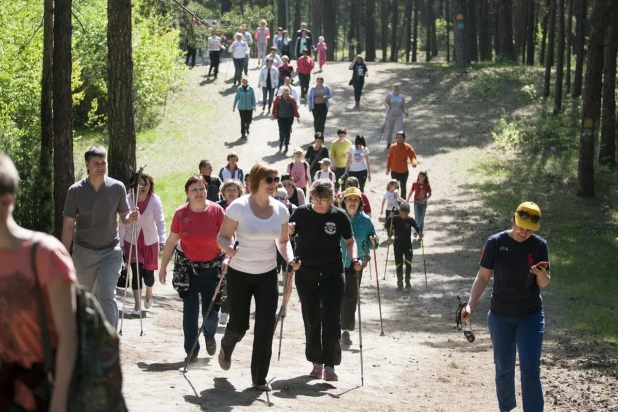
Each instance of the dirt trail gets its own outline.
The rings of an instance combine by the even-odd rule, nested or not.
[[[463,74],[392,64],[369,64],[369,76],[359,111],[355,110],[347,63],[327,63],[322,74],[333,92],[325,133],[329,148],[338,127],[347,127],[349,137],[365,135],[371,155],[373,181],[366,185],[374,213],[372,218],[383,240],[386,236],[377,216],[388,178],[385,174],[386,153],[384,139],[377,144],[384,117],[381,101],[393,82],[399,82],[409,102],[406,132],[420,159],[420,169],[428,171],[433,190],[425,222],[425,258],[429,290],[425,289],[421,244],[415,242],[412,293],[395,292],[394,263],[390,249],[386,280],[382,280],[387,249],[385,245],[377,250],[385,336],[381,338],[375,275],[372,262],[372,277],[366,268],[361,291],[363,331],[364,384],[361,388],[358,330],[351,335],[355,345],[344,351],[342,365],[336,368],[341,381],[332,383],[308,379],[311,364],[304,358],[304,334],[298,299],[294,292],[285,322],[281,362],[277,362],[278,330],[274,344],[270,373],[274,390],[269,396],[252,390],[249,365],[253,334],[251,329],[234,352],[232,369],[222,372],[215,357],[207,356],[203,342],[199,358],[185,377],[177,371],[184,357],[182,330],[182,303],[170,285],[155,284],[155,302],[143,324],[147,336],[139,337],[139,319],[126,318],[121,342],[126,396],[131,411],[174,411],[267,409],[292,410],[490,411],[496,409],[491,344],[485,323],[489,292],[484,295],[473,317],[476,341],[470,345],[454,327],[457,294],[466,297],[478,266],[478,256],[487,236],[509,224],[485,217],[469,188],[469,169],[483,153],[497,108],[491,103],[478,102],[466,97]],[[278,126],[257,109],[248,142],[240,140],[238,113],[231,113],[234,91],[230,79],[224,84],[225,62],[217,82],[204,78],[207,67],[196,67],[189,78],[202,99],[209,99],[218,107],[218,120],[209,133],[217,138],[202,155],[195,146],[186,148],[188,158],[207,157],[223,159],[229,150],[236,151],[246,172],[258,160],[269,162],[284,170],[296,145],[305,148],[313,141],[312,117],[303,104],[300,124],[294,123],[289,155],[278,154]],[[568,368],[572,361],[562,359],[562,346],[548,336],[542,372],[546,391],[546,410],[600,410],[594,405],[602,405],[604,410],[616,410],[615,382],[588,370]],[[256,86],[258,70],[250,70],[250,84]],[[519,410],[521,411],[521,389],[517,383]],[[218,327],[217,342],[222,337],[223,327]],[[414,169],[409,184],[417,177]]]

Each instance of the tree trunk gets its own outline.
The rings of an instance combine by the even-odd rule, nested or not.
[[[524,0],[513,0],[513,12],[514,34],[513,38],[514,42],[514,54],[515,58],[514,61],[517,62],[519,61],[520,49],[522,45],[521,40],[520,33],[521,35],[522,16],[520,7],[520,3]]]
[[[436,32],[436,22],[435,7],[434,0],[430,0],[431,14],[432,19],[431,20],[431,47],[432,57],[434,57],[438,55],[437,33]]]
[[[53,152],[53,123],[52,100],[53,76],[52,78],[53,52],[53,32],[54,28],[53,9],[53,0],[44,0],[43,53],[41,91],[41,147],[39,163],[39,195],[37,199],[38,218],[35,220],[38,222],[33,229],[44,232],[51,232],[54,228],[54,221],[53,206],[49,201],[53,196],[52,192],[53,184],[52,180],[53,174],[52,160]]]
[[[414,16],[413,33],[412,56],[412,62],[417,62],[418,39],[418,35],[419,13],[419,0],[415,0],[414,9]]]
[[[426,53],[426,62],[430,62],[432,57],[431,52],[431,30],[433,18],[432,2],[431,0],[427,0],[426,26],[426,45],[425,49]]]
[[[603,101],[602,112],[602,125],[600,142],[599,163],[603,165],[612,164],[613,166],[616,162],[615,152],[616,150],[616,103],[615,97],[616,89],[616,66],[618,35],[618,30],[615,22],[618,14],[615,9],[613,10],[607,30],[605,45],[604,67],[602,97]]]
[[[356,19],[357,25],[356,23],[357,31],[357,45],[356,54],[361,54],[365,49],[365,28],[363,16],[364,16],[364,6],[365,0],[360,0],[354,4],[357,4],[356,11]]]
[[[555,89],[554,110],[554,114],[561,112],[562,108],[562,88],[564,64],[565,38],[565,30],[564,19],[565,15],[564,8],[564,0],[558,0],[558,46],[556,64],[556,80]]]
[[[348,42],[348,55],[349,61],[353,61],[355,57],[356,53],[356,42],[358,37],[356,29],[357,25],[355,17],[356,13],[356,8],[355,4],[348,4],[349,21],[348,34],[347,38]]]
[[[583,69],[584,57],[585,28],[585,24],[587,15],[587,0],[577,0],[578,7],[577,11],[576,32],[576,43],[575,48],[576,60],[576,64],[573,84],[572,97],[577,97],[581,96],[582,92]]]
[[[565,88],[565,92],[568,96],[570,94],[571,82],[571,63],[572,41],[572,30],[573,8],[573,4],[574,0],[569,0],[569,6],[567,23],[566,34],[566,53],[566,73]]]
[[[381,38],[382,50],[382,62],[387,62],[388,34],[388,27],[389,13],[390,9],[388,0],[381,0],[381,4],[382,8],[381,13],[381,34],[382,40]]]
[[[578,188],[577,195],[584,197],[594,197],[594,139],[596,127],[596,120],[599,114],[599,102],[601,93],[604,53],[605,25],[606,0],[593,0],[592,14],[590,25],[590,33],[588,43],[588,52],[586,64],[585,85],[582,110],[578,170]]]
[[[445,21],[446,25],[446,53],[447,63],[450,63],[451,58],[450,53],[450,29],[451,25],[452,15],[450,8],[450,4],[449,0],[445,0],[445,12],[443,12],[443,17]]]
[[[405,4],[404,19],[404,37],[405,57],[406,63],[410,63],[411,42],[412,20],[412,0],[406,0]]]
[[[301,13],[303,2],[303,0],[296,0],[295,10],[294,15],[294,26],[293,31],[300,29],[302,20],[301,19]],[[292,37],[293,39],[293,36],[289,36]],[[292,46],[295,47],[295,45]]]
[[[488,0],[480,0],[480,23],[479,38],[480,60],[483,61],[491,61],[490,27],[489,11],[489,7]]]
[[[392,0],[392,24],[391,45],[391,49],[390,62],[398,62],[398,51],[397,36],[398,14],[398,0]]]
[[[516,57],[513,42],[513,24],[512,19],[513,11],[512,13],[513,5],[512,0],[499,0],[498,3],[499,25],[498,35],[499,51],[498,58],[503,61],[512,62],[516,62]]]
[[[535,18],[535,6],[534,8],[535,0],[528,0],[528,4],[526,29],[526,50],[527,54],[526,59],[526,64],[531,66],[534,65],[535,43],[535,35],[534,37],[536,23]]]
[[[54,190],[55,228],[54,233],[57,237],[61,237],[63,221],[63,211],[68,190],[74,182],[72,103],[71,75],[72,71],[72,0],[55,0],[54,17],[53,81],[53,123],[54,145]]]
[[[476,14],[476,0],[468,0],[467,23],[467,29],[469,53],[469,57],[471,61],[478,61],[477,31]]]
[[[375,0],[366,0],[366,30],[365,34],[366,38],[366,56],[365,60],[369,62],[375,62],[376,58],[376,37],[375,14]]]
[[[555,27],[556,0],[550,0],[550,8],[548,16],[548,31],[549,29],[548,38],[547,51],[545,65],[545,73],[544,82],[543,97],[547,98],[550,94],[551,68],[553,66],[554,56]]]
[[[282,27],[285,31],[289,29],[287,18],[287,14],[288,14],[287,8],[288,0],[277,0],[277,8],[278,12],[277,13],[278,27]]]
[[[548,20],[550,12],[550,1],[552,0],[547,0],[547,12],[544,17],[541,24],[542,28],[542,40],[540,58],[540,64],[545,64],[546,58],[546,48],[547,38]]]
[[[454,13],[456,22],[454,27],[455,37],[455,58],[457,66],[462,67],[468,66],[470,63],[468,52],[468,48],[466,44],[467,38],[465,30],[466,16],[467,9],[465,0],[454,0]]]
[[[132,37],[131,0],[108,0],[108,76],[109,116],[108,120],[109,138],[109,176],[126,183],[130,181],[131,173],[130,168],[136,169],[136,140],[134,118],[133,93],[134,93],[133,78]]]
[[[327,42],[332,42],[337,46],[337,0],[324,0],[324,36]],[[335,47],[329,46],[327,52],[327,60],[335,60]]]

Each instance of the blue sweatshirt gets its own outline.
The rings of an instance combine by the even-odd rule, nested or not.
[[[234,108],[238,107],[239,110],[253,110],[256,105],[256,100],[254,92],[251,86],[247,86],[246,90],[241,86],[237,87],[237,91],[233,105],[233,109]]]
[[[353,235],[357,245],[357,256],[365,261],[364,257],[365,255],[365,244],[370,249],[374,249],[370,239],[371,236],[377,236],[374,226],[368,215],[361,211],[360,211],[354,216],[347,215],[349,216],[352,224]],[[343,238],[341,238],[340,243],[342,250],[345,268],[350,267],[351,259],[347,252],[347,249]],[[376,248],[378,247],[379,239],[376,243]]]

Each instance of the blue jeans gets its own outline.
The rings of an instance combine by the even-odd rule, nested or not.
[[[496,390],[500,411],[510,411],[516,407],[515,383],[515,371],[516,349],[519,354],[523,408],[527,412],[544,411],[544,396],[540,376],[540,359],[545,325],[543,312],[536,314],[515,318],[499,316],[489,311],[488,316],[488,325],[494,349],[495,376]]]
[[[211,302],[214,292],[216,288],[218,268],[211,268],[207,269],[202,269],[200,273],[196,275],[189,268],[190,272],[188,295],[184,300],[183,313],[183,321],[184,343],[185,353],[189,353],[198,333],[199,329],[198,323],[199,319],[199,302],[201,294],[202,306],[202,316],[204,316]],[[217,329],[219,306],[215,304],[212,309],[204,326],[204,336],[206,340],[214,338]],[[194,354],[195,357],[199,352],[200,346],[198,341]]]
[[[263,95],[262,103],[265,108],[267,101],[268,103],[269,112],[272,105],[274,92],[274,88],[262,87]],[[268,102],[267,99],[267,95],[268,97]]]
[[[415,201],[414,204],[414,208],[415,220],[419,229],[419,230],[422,234],[423,231],[424,221],[427,205],[427,203],[423,204],[420,203]]]

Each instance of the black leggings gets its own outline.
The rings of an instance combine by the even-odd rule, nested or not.
[[[211,63],[210,62],[209,74],[208,72],[209,76],[214,68],[214,72],[215,76],[217,76],[219,71],[220,57],[220,51],[209,51],[209,55]]]
[[[364,170],[360,171],[349,171],[349,176],[352,177],[356,177],[359,181],[359,187],[362,193],[363,192],[364,192],[365,185],[367,180],[368,172],[368,170]]]
[[[407,240],[399,241],[396,238],[394,246],[394,254],[396,265],[396,270],[398,282],[400,285],[403,281],[403,267],[405,263],[405,279],[408,284],[411,278],[412,265],[413,257],[413,251],[412,244]]]
[[[407,189],[406,191],[407,184],[407,180],[409,176],[409,171],[402,173],[391,171],[391,178],[398,181],[400,185],[400,194],[401,198],[406,199]]]
[[[140,286],[138,289],[137,278],[137,268],[135,263],[131,263],[131,268],[133,276],[132,277],[132,290],[138,290],[143,288],[143,283],[145,283],[147,287],[152,287],[154,284],[154,270],[147,270],[143,269],[143,263],[139,263]]]

